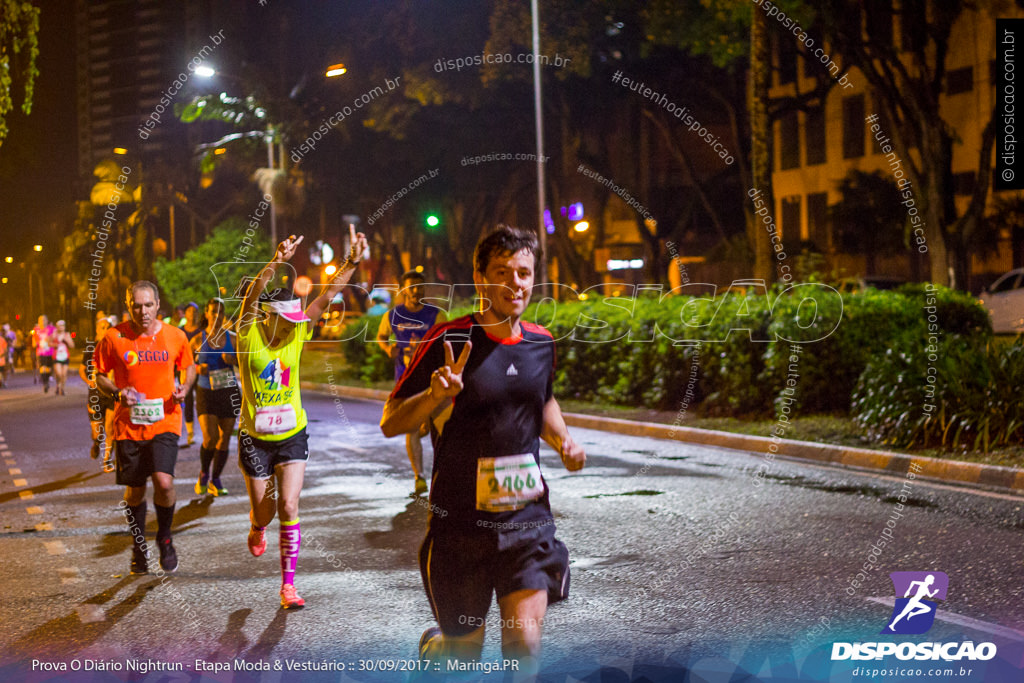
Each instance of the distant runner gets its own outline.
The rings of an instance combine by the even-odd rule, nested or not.
[[[423,274],[412,269],[402,276],[402,290],[403,302],[395,306],[382,317],[377,334],[377,343],[393,360],[395,367],[395,381],[399,381],[411,361],[416,346],[433,326],[448,320],[443,309],[422,302],[425,287]],[[415,476],[414,493],[418,495],[427,492],[427,485],[423,473],[423,453],[420,439],[427,434],[427,424],[417,432],[406,434],[406,449]]]
[[[207,327],[191,338],[190,343],[197,367],[196,408],[202,433],[200,453],[200,473],[195,488],[195,493],[222,496],[228,493],[220,478],[227,460],[229,443],[240,408],[241,398],[233,367],[239,365],[235,351],[237,344],[233,334],[226,328],[224,319],[225,307],[222,299],[214,298],[207,303],[206,310]]]

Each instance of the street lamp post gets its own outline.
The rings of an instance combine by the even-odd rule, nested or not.
[[[244,91],[244,82],[238,77],[233,75],[206,65],[203,65],[196,68],[193,73],[203,78],[211,78],[217,75],[234,80],[242,85]],[[262,133],[267,145],[268,165],[268,169],[275,170],[275,166],[274,153],[273,149],[276,131],[272,125],[268,123],[266,131]],[[272,200],[270,203],[270,230],[271,244],[277,245],[276,209],[275,204]],[[282,169],[283,167],[283,153],[282,155]]]
[[[531,0],[534,100],[536,144],[537,199],[539,247],[543,256],[540,260],[537,278],[542,287],[542,296],[546,296],[548,289],[547,279],[546,224],[544,217],[545,205],[545,171],[542,159],[544,150],[543,135],[541,78],[539,53],[540,47],[539,27],[540,23],[538,4],[538,0]]]

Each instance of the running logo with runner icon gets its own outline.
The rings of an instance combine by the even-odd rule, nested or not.
[[[949,579],[946,574],[938,571],[924,572],[903,571],[890,573],[894,587],[896,599],[888,625],[879,633],[886,634],[922,634],[928,631],[933,625],[937,609],[937,601],[946,599]]]

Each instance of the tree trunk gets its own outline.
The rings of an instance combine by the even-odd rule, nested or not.
[[[767,17],[766,12],[754,11],[751,28],[751,45],[748,102],[751,127],[751,152],[753,188],[761,190],[770,214],[774,217],[775,209],[771,183],[771,132],[767,106],[769,97],[770,59]],[[755,256],[753,277],[770,284],[774,281],[772,263],[771,245],[768,232],[754,214],[752,203],[746,203],[746,211],[748,240]]]

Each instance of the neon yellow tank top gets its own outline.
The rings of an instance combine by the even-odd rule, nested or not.
[[[313,328],[306,322],[296,324],[292,332],[282,345],[274,349],[270,348],[261,331],[259,322],[249,325],[246,331],[237,336],[240,384],[242,392],[242,401],[240,417],[240,435],[243,429],[255,438],[270,441],[279,441],[289,438],[303,429],[307,423],[307,416],[301,405],[300,388],[300,359],[304,341],[312,337]],[[284,407],[289,405],[294,412],[296,427],[277,433],[267,431],[268,420],[280,419],[280,414],[284,412],[287,425],[288,409]]]

